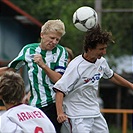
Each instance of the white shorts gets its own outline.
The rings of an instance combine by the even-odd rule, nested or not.
[[[65,121],[62,125],[61,129],[61,133],[109,133],[108,126],[106,122],[106,121],[102,115],[98,116],[100,117],[90,118],[81,118],[71,119],[67,121]]]

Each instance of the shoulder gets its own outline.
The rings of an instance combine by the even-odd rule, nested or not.
[[[16,130],[16,125],[17,127],[16,123],[12,122],[8,116],[8,113],[10,112],[6,112],[1,116],[0,117],[0,121],[1,123],[0,128],[0,132],[4,131],[5,132],[10,132],[8,131],[13,132]],[[8,125],[8,126],[7,127],[7,125]]]
[[[72,63],[76,64],[74,63],[79,64],[83,62],[86,62],[84,58],[83,59],[82,55],[79,55],[75,57],[71,62],[74,62]]]
[[[83,59],[82,55],[79,55],[76,57],[69,63],[67,68],[69,68],[74,71],[75,70],[79,70],[78,69],[82,64],[84,62],[85,63],[84,59]],[[76,64],[76,65],[75,66],[75,64]],[[75,69],[75,68],[76,68],[76,69]]]
[[[9,114],[10,114],[10,110],[5,111],[0,117],[2,121],[3,120],[7,119]]]
[[[64,48],[66,47],[64,47],[59,44],[56,45],[56,46],[52,51],[53,54],[57,54],[59,57],[63,57],[68,58],[68,54],[66,49]]]
[[[101,57],[100,59],[97,59],[97,62],[102,63],[107,63],[107,61],[105,57]]]
[[[105,57],[101,57],[100,60],[101,61],[106,61]]]
[[[39,43],[30,43],[32,44],[28,44],[23,47],[25,49],[31,48],[35,48],[39,46]]]
[[[66,51],[65,47],[59,44],[57,44],[56,48],[62,51]]]

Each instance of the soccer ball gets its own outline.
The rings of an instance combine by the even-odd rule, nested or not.
[[[77,29],[81,30],[79,31],[83,31],[85,32],[90,30],[96,27],[98,23],[98,16],[96,12],[93,8],[86,6],[84,6],[79,8],[74,12],[73,17],[73,23]]]

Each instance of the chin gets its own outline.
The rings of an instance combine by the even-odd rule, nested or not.
[[[51,47],[53,48],[47,48],[48,51],[51,51],[55,48]]]
[[[99,56],[98,59],[101,59],[102,56]]]

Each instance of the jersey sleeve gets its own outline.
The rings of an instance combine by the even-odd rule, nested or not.
[[[53,90],[58,90],[62,92],[66,95],[67,95],[69,91],[71,91],[74,87],[74,86],[77,81],[79,77],[78,72],[77,74],[77,70],[73,64],[70,63],[72,62],[70,62],[67,68],[66,69],[66,70],[61,79],[56,82],[53,88],[55,89]]]
[[[12,60],[8,65],[8,67],[13,68],[16,70],[19,70],[21,67],[25,65],[25,48],[23,48],[20,52],[17,57]]]
[[[59,53],[58,56],[56,63],[55,71],[58,72],[63,75],[67,66],[68,54],[64,47],[61,47],[57,49],[57,53]]]
[[[104,79],[108,79],[112,77],[114,73],[112,69],[111,70],[107,62],[106,63],[106,59],[104,63],[105,63],[105,64],[103,77]]]

